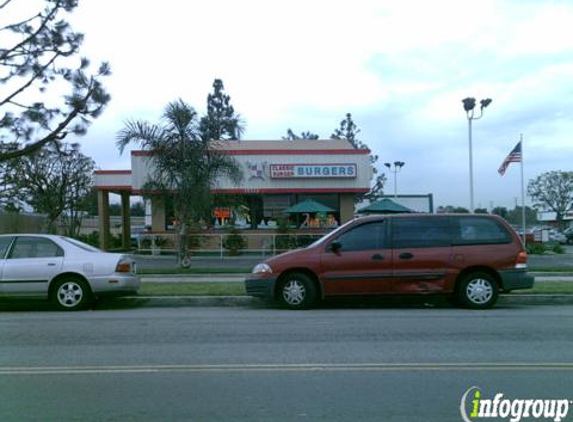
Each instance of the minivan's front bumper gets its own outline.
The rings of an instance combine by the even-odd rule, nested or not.
[[[516,269],[514,270],[505,270],[499,271],[501,278],[501,289],[507,291],[512,290],[525,289],[532,288],[534,284],[534,276],[528,274],[526,269]]]
[[[245,278],[245,285],[247,293],[250,296],[266,298],[272,299],[274,297],[274,293],[276,280],[275,278],[259,278],[255,275],[251,275],[250,278]]]

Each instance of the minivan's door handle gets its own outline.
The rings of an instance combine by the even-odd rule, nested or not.
[[[51,266],[56,266],[56,263],[49,263],[46,265]]]
[[[403,253],[399,255],[399,258],[405,260],[411,259],[415,256],[413,254],[409,253]]]
[[[374,254],[371,258],[373,259],[371,260],[384,260],[384,257],[382,255],[378,254]]]

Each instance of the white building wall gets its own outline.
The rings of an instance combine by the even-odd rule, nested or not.
[[[225,143],[224,148],[237,162],[243,170],[244,180],[239,186],[235,186],[229,179],[223,178],[217,182],[215,189],[237,193],[284,193],[313,190],[348,192],[368,191],[373,176],[369,150],[355,150],[347,141],[335,140],[327,141],[234,141]],[[144,151],[133,151],[131,157],[131,171],[97,171],[95,177],[96,187],[106,188],[131,186],[134,194],[141,193],[145,184],[153,175],[153,156]],[[337,166],[356,166],[356,177],[325,176],[308,178],[271,178],[271,165],[288,165]]]
[[[215,189],[250,193],[274,191],[282,191],[286,192],[307,189],[342,190],[369,189],[372,176],[372,171],[369,154],[365,152],[357,153],[355,149],[346,148],[348,153],[341,149],[330,149],[330,153],[321,154],[314,150],[308,150],[306,155],[303,149],[284,150],[292,142],[282,141],[276,144],[284,149],[279,152],[269,148],[269,153],[262,154],[261,150],[252,151],[248,148],[239,151],[231,150],[229,152],[243,170],[244,178],[242,183],[236,187],[228,178],[223,178],[217,182]],[[280,178],[271,178],[270,166],[278,164],[327,166],[340,165],[347,165],[356,166],[356,176],[351,178],[347,177]],[[132,180],[134,192],[140,191],[153,173],[152,157],[136,151],[132,156]]]
[[[116,187],[127,187],[132,185],[132,176],[131,172],[125,171],[96,171],[94,175],[95,176],[94,181],[96,187],[105,187],[109,188]]]

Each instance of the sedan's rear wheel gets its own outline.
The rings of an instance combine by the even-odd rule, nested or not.
[[[312,280],[308,275],[301,273],[292,273],[287,275],[279,286],[279,299],[284,306],[290,309],[306,309],[312,306],[316,300],[316,288]]]
[[[83,309],[88,306],[92,299],[92,294],[88,284],[82,279],[74,277],[66,277],[57,281],[54,287],[53,292],[52,299],[57,308],[61,310],[71,311]]]
[[[499,292],[498,286],[496,281],[490,274],[483,272],[476,272],[466,275],[461,281],[458,290],[458,298],[461,304],[466,307],[476,309],[483,309],[492,307],[497,300]]]

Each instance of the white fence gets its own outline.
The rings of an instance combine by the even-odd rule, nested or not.
[[[293,249],[307,246],[321,237],[327,232],[298,233],[294,234],[264,233],[227,233],[192,234],[188,235],[188,252],[193,255],[223,256],[248,255],[273,255]],[[139,253],[149,253],[156,255],[163,253],[176,253],[178,249],[177,235],[173,233],[164,233],[158,234],[145,233],[137,235],[137,248]]]

